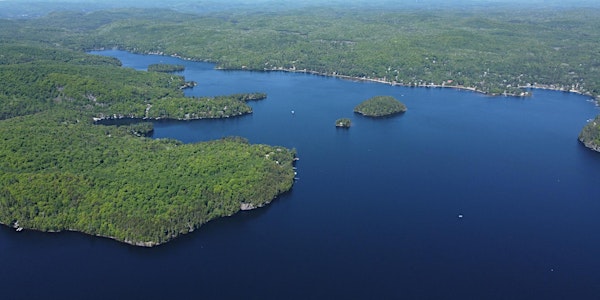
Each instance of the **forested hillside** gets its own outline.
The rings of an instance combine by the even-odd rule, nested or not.
[[[156,72],[144,72],[123,68],[117,60],[26,41],[0,44],[0,192],[0,223],[16,227],[48,231],[73,230],[106,237],[141,246],[153,246],[194,230],[211,219],[232,215],[243,207],[261,207],[292,187],[294,173],[292,165],[295,153],[285,148],[262,145],[251,145],[241,137],[196,144],[185,144],[172,140],[156,140],[144,137],[152,130],[151,122],[121,126],[94,125],[93,119],[114,117],[187,119],[228,117],[252,112],[246,101],[264,99],[267,95],[260,93],[201,98],[184,97],[181,87],[185,80],[180,76]]]
[[[306,70],[324,74],[376,79],[408,85],[431,85],[460,86],[494,94],[509,93],[518,95],[522,92],[518,87],[533,85],[596,94],[600,91],[600,73],[598,60],[600,35],[599,9],[535,9],[513,10],[508,7],[490,9],[466,10],[393,10],[373,9],[360,11],[340,9],[310,9],[286,11],[275,13],[216,13],[209,16],[197,16],[170,11],[140,10],[103,11],[91,13],[55,13],[41,19],[8,22],[14,30],[1,33],[6,38],[26,37],[35,40],[81,50],[115,47],[142,53],[159,53],[217,62],[221,68],[264,70]]]

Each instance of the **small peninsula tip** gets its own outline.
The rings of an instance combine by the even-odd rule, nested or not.
[[[579,135],[579,141],[583,143],[586,147],[598,152],[600,152],[600,116],[597,116],[595,119],[590,121],[581,131]]]

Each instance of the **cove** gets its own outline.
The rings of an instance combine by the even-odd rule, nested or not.
[[[600,113],[586,96],[535,89],[531,98],[491,97],[476,93],[449,89],[410,88],[293,73],[214,70],[214,65],[160,56],[132,54],[120,51],[103,51],[98,54],[120,58],[124,66],[143,70],[151,63],[175,63],[187,66],[181,74],[199,84],[185,92],[189,95],[208,96],[249,92],[267,92],[267,99],[250,103],[254,112],[250,115],[219,120],[155,121],[154,138],[175,138],[188,143],[240,135],[249,141],[295,148],[301,160],[297,162],[298,179],[292,190],[264,208],[213,221],[193,233],[156,248],[142,249],[76,233],[49,234],[0,228],[0,265],[4,266],[0,285],[6,298],[74,298],[103,299],[116,297],[296,299],[416,299],[591,299],[600,294],[600,262],[600,240],[596,238],[600,211],[600,155],[585,148],[576,139],[585,122]],[[352,113],[354,106],[375,95],[391,95],[406,104],[409,110],[403,115],[382,119],[365,118]],[[341,117],[353,119],[350,130],[335,129],[335,120]]]

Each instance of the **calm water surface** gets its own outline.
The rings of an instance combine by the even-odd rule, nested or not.
[[[246,137],[252,142],[296,148],[301,160],[297,163],[299,179],[292,190],[267,207],[211,222],[199,230],[160,247],[143,249],[77,233],[49,234],[0,228],[0,284],[2,299],[67,298],[104,299],[109,298],[394,299],[600,299],[600,196],[600,154],[585,149],[575,138],[588,119],[600,113],[586,97],[564,93],[536,90],[532,98],[490,97],[475,93],[445,89],[407,88],[300,74],[217,71],[212,64],[183,61],[168,57],[136,55],[118,51],[104,51],[99,53],[120,58],[125,66],[140,69],[157,62],[186,64],[185,77],[198,82],[198,86],[185,92],[196,96],[266,91],[268,99],[251,103],[255,113],[239,118],[185,122],[157,121],[154,136],[175,138],[189,143],[234,135]],[[353,106],[374,95],[392,95],[409,106],[406,115],[376,120],[353,115]],[[334,128],[336,118],[351,117],[354,126],[348,130]]]

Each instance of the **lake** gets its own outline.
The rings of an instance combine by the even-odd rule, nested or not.
[[[250,103],[254,111],[251,115],[220,120],[176,121],[155,121],[154,138],[173,137],[189,143],[235,135],[246,137],[252,143],[262,143],[298,149],[298,178],[292,190],[266,207],[210,222],[198,230],[159,247],[146,249],[72,232],[53,234],[0,228],[0,286],[3,299],[89,299],[136,298],[271,299],[597,299],[600,295],[600,196],[600,154],[583,147],[576,138],[583,125],[600,112],[586,96],[534,89],[532,98],[492,97],[467,91],[433,88],[412,88],[294,73],[215,70],[212,64],[151,55],[138,55],[120,51],[94,52],[119,58],[124,66],[144,70],[151,63],[185,64],[185,78],[199,83],[185,94],[199,96],[254,92],[267,92],[267,99]],[[402,115],[377,120],[353,114],[353,106],[375,95],[392,95],[407,105],[408,111]],[[353,124],[349,130],[335,128],[335,119],[348,116]]]

